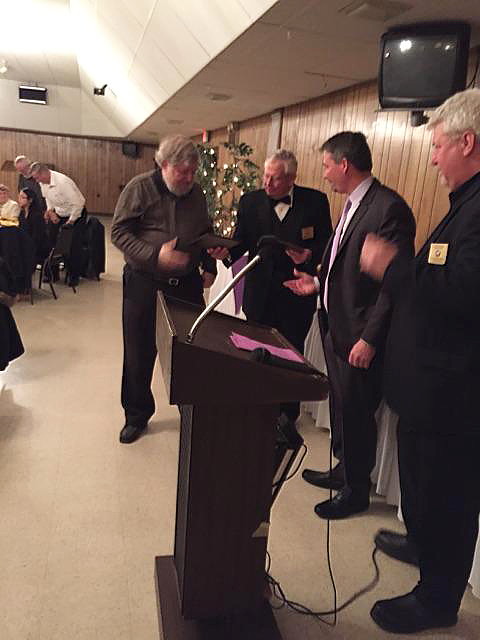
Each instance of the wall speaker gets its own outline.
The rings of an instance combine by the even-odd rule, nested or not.
[[[122,145],[122,151],[123,155],[133,158],[137,158],[139,154],[140,149],[140,145],[134,142],[123,142]]]
[[[47,88],[42,87],[23,85],[19,85],[19,101],[29,103],[40,104],[47,105]]]

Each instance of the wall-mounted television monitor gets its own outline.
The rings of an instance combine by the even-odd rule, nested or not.
[[[437,107],[447,98],[457,92],[465,89],[470,38],[470,26],[465,22],[450,21],[442,22],[423,23],[394,27],[381,36],[381,54],[378,80],[380,106],[385,109],[398,109],[419,110]]]

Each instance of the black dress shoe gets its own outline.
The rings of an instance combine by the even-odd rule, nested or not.
[[[342,519],[361,512],[368,510],[369,506],[369,494],[355,494],[349,489],[344,489],[331,499],[318,504],[314,508],[316,514],[320,517],[326,519]]]
[[[376,547],[382,551],[387,555],[398,560],[418,567],[419,563],[417,552],[414,547],[409,541],[407,536],[396,532],[382,529],[377,532],[374,539]]]
[[[456,624],[457,620],[457,613],[450,613],[428,608],[418,600],[414,593],[408,593],[408,594],[391,599],[382,600],[375,603],[370,613],[371,616],[378,626],[387,631],[401,634],[416,633],[424,630],[445,627],[450,627]]]
[[[120,433],[120,442],[126,444],[133,443],[143,434],[146,429],[146,425],[139,426],[135,426],[127,424],[123,427]]]
[[[307,482],[318,487],[337,490],[342,489],[344,485],[344,475],[342,467],[338,464],[332,468],[332,472],[328,471],[324,472],[307,469],[304,469],[302,473],[302,478]]]

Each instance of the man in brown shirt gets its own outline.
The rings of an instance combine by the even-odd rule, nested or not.
[[[198,152],[191,140],[179,135],[175,135],[162,140],[155,157],[158,168],[133,178],[122,191],[115,209],[111,234],[113,244],[123,252],[126,263],[123,276],[123,317],[124,355],[121,398],[125,414],[125,425],[120,434],[120,443],[132,443],[141,436],[155,410],[154,399],[151,390],[151,381],[156,354],[155,335],[156,299],[158,289],[165,294],[204,306],[203,290],[213,283],[216,273],[215,260],[198,248],[187,252],[176,250],[177,239],[184,246],[211,228],[205,197],[200,186],[193,181],[198,165]]]

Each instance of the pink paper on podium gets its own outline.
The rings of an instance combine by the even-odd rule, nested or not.
[[[272,355],[292,361],[297,362],[304,362],[303,358],[291,349],[287,348],[278,347],[251,339],[236,333],[232,332],[230,338],[232,342],[237,348],[249,351],[252,351],[257,348],[263,348],[269,351]]]

